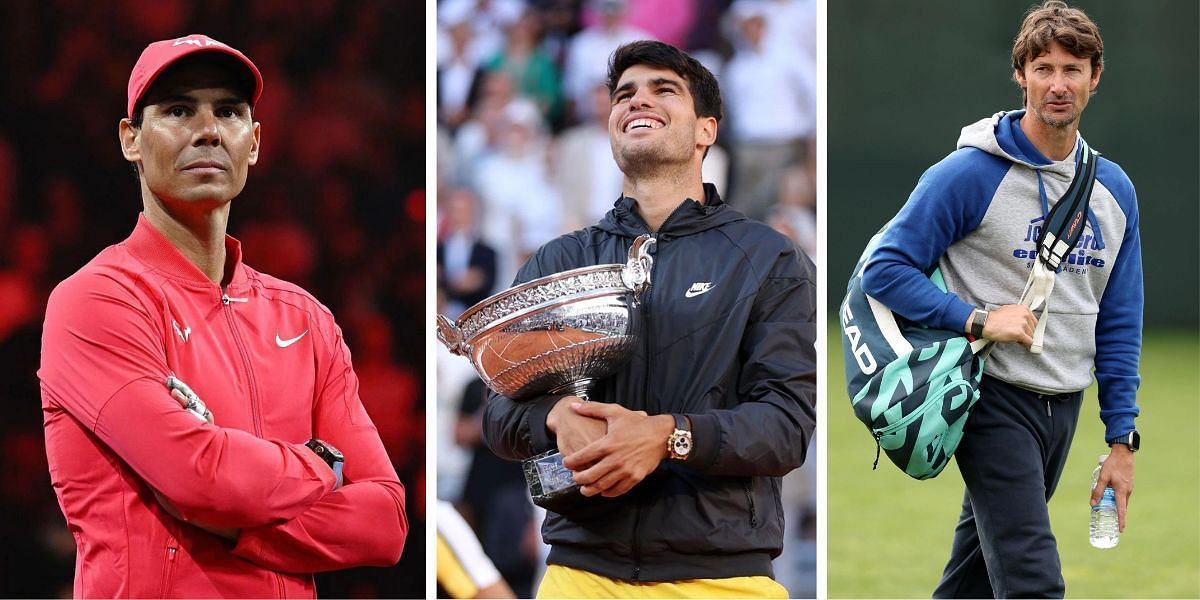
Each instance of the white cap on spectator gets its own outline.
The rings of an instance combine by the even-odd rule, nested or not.
[[[479,15],[479,0],[445,0],[438,5],[437,10],[438,19],[444,26],[452,27],[470,20]],[[486,15],[491,16],[496,26],[507,26],[519,19],[525,9],[525,2],[521,0],[490,0]]]
[[[540,112],[535,103],[525,98],[519,98],[508,103],[504,109],[504,116],[507,122],[511,124],[525,127],[534,131],[540,131],[543,125],[543,120]]]

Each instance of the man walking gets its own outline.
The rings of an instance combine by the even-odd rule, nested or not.
[[[1093,368],[1099,385],[1100,414],[1111,450],[1092,498],[1093,505],[1107,485],[1115,489],[1121,529],[1133,484],[1134,460],[1140,439],[1135,427],[1143,295],[1137,206],[1132,182],[1114,162],[1100,157],[1084,234],[1057,274],[1049,309],[1043,315],[1044,351],[1031,353],[1037,319],[1018,301],[1036,257],[1037,236],[1047,211],[1064,194],[1081,162],[1080,120],[1104,68],[1103,44],[1097,26],[1080,10],[1052,0],[1028,12],[1012,48],[1013,79],[1023,90],[1024,109],[996,114],[964,128],[954,152],[926,172],[901,211],[888,226],[861,279],[864,291],[905,317],[932,327],[960,330],[998,343],[987,362],[978,401],[971,414],[956,456],[966,489],[950,557],[934,597],[1062,597],[1066,589],[1047,507],[1063,469],[1080,410],[1083,389],[1091,384]],[[949,292],[941,292],[924,274],[936,265],[942,272]]]
[[[783,519],[780,509],[780,477],[802,464],[815,422],[815,280],[813,264],[782,235],[733,211],[700,176],[706,149],[716,141],[722,99],[714,76],[696,61],[668,44],[644,41],[621,46],[612,56],[607,78],[612,104],[607,126],[614,158],[624,175],[623,195],[601,223],[559,238],[543,246],[518,273],[518,283],[576,267],[622,262],[635,237],[647,233],[656,237],[654,280],[641,305],[646,325],[641,345],[626,368],[597,385],[589,403],[572,396],[551,396],[520,403],[494,394],[487,404],[484,427],[487,444],[500,455],[517,461],[557,447],[581,488],[583,500],[547,515],[542,536],[552,547],[538,597],[651,596],[786,597],[786,590],[771,579],[771,561],[782,549]]]

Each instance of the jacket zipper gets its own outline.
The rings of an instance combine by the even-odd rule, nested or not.
[[[157,595],[160,598],[167,597],[167,593],[169,589],[171,577],[173,574],[177,551],[177,546],[167,546],[167,560],[163,568],[162,578],[160,584],[160,589]]]
[[[643,317],[646,358],[646,368],[643,389],[644,409],[650,414],[650,381],[653,371],[653,332],[650,305],[656,288],[652,282],[650,288],[643,299],[641,309]],[[640,551],[639,530],[642,507],[639,502],[635,511],[631,545],[633,561],[632,581],[639,581],[641,567],[640,560]],[[655,244],[651,251],[656,260],[661,254],[661,245],[665,240],[666,236],[661,233],[672,219],[676,217],[684,206],[686,202],[681,202],[664,221],[657,232],[652,232],[646,227],[647,233],[655,240]],[[653,408],[657,411],[662,407],[656,402]],[[633,215],[640,217],[635,211]]]
[[[643,379],[643,404],[642,408],[649,412],[650,388],[650,379],[653,372],[653,352],[650,301],[655,289],[653,282],[643,299],[641,309],[642,313],[646,356],[646,370]],[[634,522],[632,534],[632,550],[633,564],[632,581],[638,581],[640,576],[640,552],[639,529],[642,508],[639,502],[635,509]],[[657,234],[651,233],[651,237],[655,239],[656,243],[653,250],[654,255],[657,255]]]
[[[632,552],[633,564],[632,581],[639,581],[641,567],[640,562],[640,545],[638,542],[638,533],[640,522],[640,518],[642,512],[640,502],[637,506],[634,517],[633,536]]]
[[[898,430],[906,427],[934,407],[940,405],[935,396],[923,402],[917,409],[893,423],[885,427],[876,429],[872,429],[872,434],[876,441],[877,445],[877,450],[874,464],[872,470],[876,470],[880,455],[882,437]],[[966,388],[969,393],[970,387],[968,383],[961,381],[946,387],[947,388],[953,387]],[[941,391],[944,397],[945,387]]]
[[[229,327],[242,359],[247,378],[250,394],[250,402],[252,414],[252,423],[256,437],[262,437],[261,413],[258,399],[256,382],[248,352],[237,328],[231,304],[235,302],[240,303],[247,303],[249,298],[242,298],[230,297],[227,293],[223,293],[221,299],[222,304],[224,305]]]
[[[749,520],[751,528],[757,528],[757,519],[755,506],[752,493],[752,478],[747,478],[743,485],[743,490],[745,494],[749,512]]]
[[[250,400],[254,430],[257,437],[262,437],[261,411],[258,399],[256,382],[247,351],[236,325],[231,307],[231,303],[248,303],[248,298],[231,297],[227,293],[223,293],[221,299],[233,337],[241,355],[247,376],[248,384],[250,388]],[[272,573],[276,586],[278,598],[286,598],[285,582],[280,574],[276,572]]]

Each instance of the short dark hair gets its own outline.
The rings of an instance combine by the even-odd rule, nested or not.
[[[693,98],[695,112],[698,117],[713,117],[719,122],[723,116],[721,92],[715,76],[698,61],[677,48],[663,42],[644,40],[629,43],[618,47],[610,57],[606,84],[611,95],[615,92],[622,74],[631,67],[641,65],[670,70],[683,77]]]
[[[1040,5],[1036,5],[1027,12],[1019,32],[1014,40],[1011,57],[1014,72],[1022,72],[1026,62],[1048,52],[1052,42],[1056,42],[1075,57],[1090,59],[1093,77],[1104,68],[1104,49],[1098,26],[1080,9],[1070,7],[1062,0],[1048,0]]]

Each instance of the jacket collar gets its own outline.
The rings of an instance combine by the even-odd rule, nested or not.
[[[198,267],[189,260],[159,231],[149,222],[144,213],[139,213],[138,220],[133,233],[121,244],[139,260],[154,269],[174,279],[201,286],[216,286]],[[225,240],[228,264],[233,264],[233,274],[228,288],[244,288],[248,281],[246,269],[242,262],[242,254],[240,242],[227,234]]]
[[[723,202],[714,185],[705,182],[704,186],[705,196],[704,204],[690,198],[684,199],[664,222],[658,233],[658,237],[677,237],[693,234],[731,222],[746,219],[743,215]],[[636,211],[636,199],[623,195],[598,225],[600,229],[616,234],[634,237],[649,232],[649,227]]]

